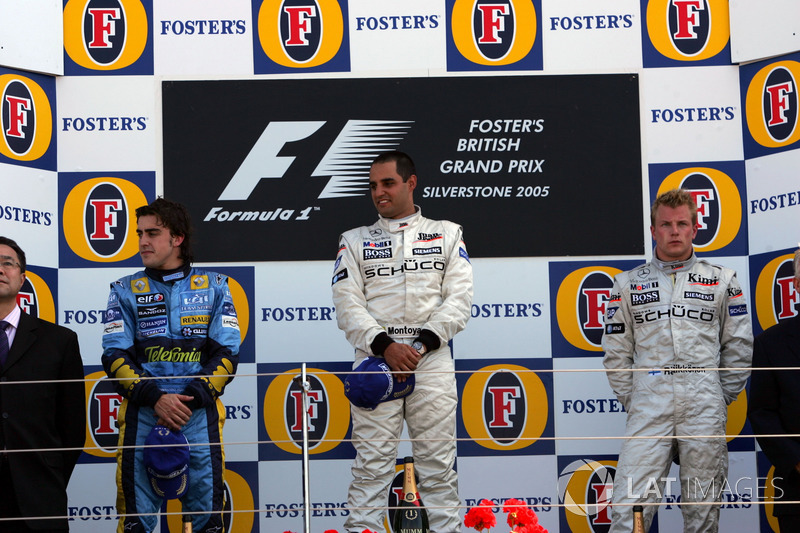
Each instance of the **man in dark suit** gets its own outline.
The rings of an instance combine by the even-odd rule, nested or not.
[[[17,304],[17,296],[25,280],[26,261],[24,253],[13,240],[0,236],[0,530],[4,533],[33,532],[65,532],[69,530],[67,518],[67,486],[85,440],[85,403],[84,372],[76,334],[68,329],[31,316],[22,311]],[[40,383],[14,383],[24,381],[40,381]],[[35,517],[61,517],[40,520]]]
[[[800,437],[767,437],[758,435],[800,435],[800,315],[771,327],[756,337],[754,345],[753,366],[748,412],[749,419],[762,449],[775,468],[774,475],[775,501],[800,501]],[[800,532],[800,504],[778,504],[773,506],[773,514],[777,519],[782,532]],[[800,248],[794,255],[794,288],[800,292]],[[783,368],[795,366],[796,370],[770,370],[770,368]]]

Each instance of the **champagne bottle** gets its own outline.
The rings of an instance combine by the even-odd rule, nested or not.
[[[403,498],[395,512],[392,527],[393,533],[430,533],[428,518],[425,508],[421,506],[421,502],[417,489],[414,470],[414,462],[413,457],[404,457],[404,464]]]
[[[633,508],[633,518],[634,516],[633,525],[633,533],[645,533],[644,521],[643,516],[643,507],[640,505],[635,505]]]

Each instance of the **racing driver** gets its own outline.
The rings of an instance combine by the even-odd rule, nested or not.
[[[383,515],[396,465],[398,442],[405,418],[412,444],[421,500],[428,506],[431,530],[440,533],[461,532],[460,504],[454,467],[456,452],[455,434],[457,399],[454,365],[448,342],[464,328],[470,316],[472,299],[472,268],[462,237],[461,227],[451,222],[426,219],[413,201],[413,192],[417,185],[416,170],[410,157],[402,152],[390,152],[378,156],[371,165],[369,177],[372,198],[380,219],[372,225],[352,229],[341,236],[335,265],[332,289],[338,325],[355,349],[355,369],[368,355],[382,357],[401,381],[414,372],[415,389],[403,398],[381,403],[371,411],[351,404],[353,442],[357,452],[352,468],[353,477],[348,494],[349,515],[345,523],[346,531],[360,533],[365,530],[384,531]]]
[[[726,437],[727,405],[736,400],[748,379],[752,353],[752,330],[744,295],[733,270],[709,263],[695,256],[692,243],[698,231],[696,203],[686,190],[671,190],[657,197],[651,209],[651,234],[656,243],[652,261],[616,276],[606,312],[603,341],[604,363],[611,388],[627,412],[626,437],[621,450],[613,488],[611,533],[628,533],[633,530],[632,504],[660,502],[673,459],[680,465],[681,498],[683,502],[704,502],[708,504],[681,506],[685,532],[718,532],[719,505],[715,505],[725,487],[728,463]],[[645,530],[649,530],[657,505],[644,505]]]

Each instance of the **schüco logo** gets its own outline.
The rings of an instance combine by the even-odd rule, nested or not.
[[[538,31],[536,10],[531,0],[455,0],[452,10],[451,27],[454,44],[462,56],[473,63],[490,66],[511,65],[526,57],[531,51],[536,40]]]
[[[499,364],[481,368],[472,375],[466,383],[463,392],[461,412],[466,431],[476,443],[486,448],[496,450],[519,450],[530,446],[541,437],[546,427],[549,410],[549,402],[544,384],[536,373],[522,366],[506,364]]]
[[[307,379],[309,383],[307,416],[310,454],[319,454],[329,451],[338,446],[346,434],[349,424],[349,403],[344,394],[343,382],[335,375],[321,369],[307,369]],[[264,422],[269,437],[277,447],[289,453],[302,454],[303,394],[303,386],[294,380],[302,370],[298,368],[286,372],[276,377],[266,391],[263,404]]]
[[[106,71],[123,69],[135,63],[142,55],[147,45],[149,29],[146,10],[140,0],[69,0],[64,7],[64,48],[70,59],[80,66],[92,70]]]
[[[794,274],[793,269],[793,254],[786,254],[777,257],[768,262],[758,276],[754,295],[757,318],[763,331],[779,322],[791,319],[798,315],[800,300],[800,295],[793,285]]]
[[[0,76],[0,128],[2,132],[2,142],[0,142],[0,154],[17,161],[34,161],[46,153],[52,140],[53,122],[52,109],[45,91],[31,79],[20,76],[6,74]]]
[[[108,380],[105,371],[99,371],[85,376],[87,415],[87,430],[85,452],[90,455],[103,458],[110,458],[115,457],[118,445],[119,431],[116,425],[122,398],[115,390],[115,382]]]
[[[66,240],[71,250],[81,258],[95,262],[115,262],[127,259],[138,253],[138,240],[133,230],[136,225],[135,208],[148,203],[144,194],[138,186],[128,180],[112,177],[98,177],[81,182],[70,191],[64,203],[63,212],[63,229]]]
[[[566,340],[579,349],[590,351],[602,351],[601,343],[604,326],[604,317],[613,286],[613,277],[622,270],[611,267],[601,266],[589,266],[574,271],[565,278],[559,287],[556,300],[556,310],[559,329]]]
[[[757,72],[749,84],[745,101],[747,125],[750,134],[756,143],[769,148],[776,148],[788,146],[800,140],[800,129],[798,125],[800,118],[800,100],[797,81],[800,76],[800,62],[786,60],[770,64]]]
[[[252,489],[247,480],[238,473],[226,468],[224,475],[224,482],[225,504],[223,517],[224,531],[234,533],[244,533],[253,531],[255,502]],[[182,517],[180,500],[174,499],[167,501],[168,525],[169,531],[183,531]]]
[[[257,23],[259,40],[264,53],[274,62],[284,67],[307,68],[319,66],[333,59],[341,47],[344,35],[344,20],[341,8],[336,0],[264,0],[259,11]]]
[[[564,514],[571,531],[576,532],[598,533],[607,531],[611,523],[610,508],[614,477],[616,473],[616,461],[604,460],[578,459],[565,467],[560,473],[558,481],[558,490],[560,503],[564,504]]]
[[[46,282],[39,276],[29,270],[25,272],[26,278],[17,296],[16,300],[21,310],[28,314],[50,322],[56,323],[55,304],[52,292]]]
[[[651,0],[647,2],[646,17],[647,29],[652,46],[665,57],[679,61],[700,61],[714,57],[724,49],[730,38],[728,0]]]
[[[666,177],[659,187],[657,196],[671,189],[682,188],[688,190],[697,204],[697,213],[698,233],[693,243],[696,250],[702,252],[718,250],[730,244],[738,234],[741,227],[742,219],[741,197],[737,186],[728,175],[717,169],[705,167],[691,167],[679,170]]]

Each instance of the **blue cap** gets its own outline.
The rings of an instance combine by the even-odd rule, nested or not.
[[[403,383],[398,382],[391,372],[390,368],[382,358],[369,356],[347,377],[344,384],[345,395],[355,406],[370,410],[374,409],[379,403],[402,398],[414,391],[415,379],[413,372]]]
[[[152,488],[157,495],[166,499],[174,499],[182,497],[188,489],[189,462],[190,452],[187,439],[180,431],[173,431],[164,426],[155,425],[147,437],[143,454],[144,465]]]

